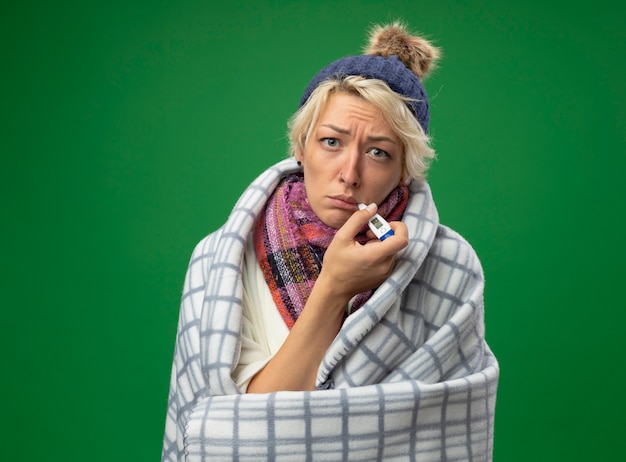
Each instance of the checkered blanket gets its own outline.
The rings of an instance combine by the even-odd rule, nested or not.
[[[310,461],[388,461],[392,460],[447,461],[489,461],[492,455],[495,402],[499,367],[484,338],[483,299],[483,276],[480,264],[471,246],[453,231],[439,223],[428,185],[411,185],[411,196],[403,220],[409,229],[410,245],[399,254],[395,270],[361,309],[349,316],[318,369],[316,391],[242,395],[230,376],[239,358],[242,309],[242,261],[246,240],[268,197],[282,177],[298,168],[291,158],[274,165],[255,180],[242,195],[224,226],[198,243],[192,256],[184,285],[174,358],[162,460]]]

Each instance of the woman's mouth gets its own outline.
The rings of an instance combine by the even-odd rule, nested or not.
[[[357,202],[354,198],[343,196],[332,196],[328,198],[335,207],[347,210],[354,211],[358,210]]]

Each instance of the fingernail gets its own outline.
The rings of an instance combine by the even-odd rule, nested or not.
[[[367,209],[367,210],[371,212],[377,209],[377,207],[375,203],[372,203],[366,206],[365,204],[361,203],[359,203],[358,206],[359,210]]]

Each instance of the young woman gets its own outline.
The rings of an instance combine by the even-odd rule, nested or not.
[[[484,340],[482,267],[470,245],[455,232],[440,224],[425,175],[432,152],[428,138],[429,104],[422,81],[438,57],[438,50],[424,39],[409,34],[400,23],[373,29],[366,54],[339,59],[320,71],[310,83],[290,124],[291,158],[271,166],[246,189],[225,224],[200,242],[193,253],[185,282],[173,369],[162,460],[491,460],[498,364]],[[368,221],[377,213],[389,221],[394,234],[381,241],[368,229]]]

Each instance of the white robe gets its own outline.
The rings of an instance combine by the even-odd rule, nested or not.
[[[241,350],[238,363],[232,375],[236,384],[241,391],[245,392],[252,377],[261,370],[280,348],[288,335],[289,331],[277,308],[256,257],[252,235],[249,235],[246,247],[242,272],[243,284]]]

